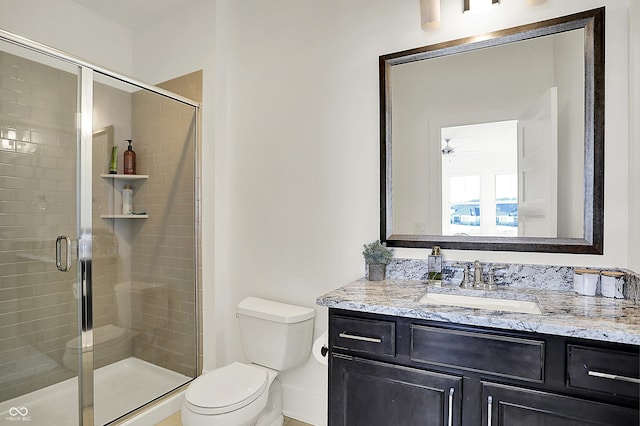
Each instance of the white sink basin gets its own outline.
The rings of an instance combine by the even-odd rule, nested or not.
[[[543,314],[537,302],[532,301],[472,296],[444,293],[433,293],[429,292],[422,297],[419,302],[423,304],[431,304],[451,306],[500,311],[533,314]]]

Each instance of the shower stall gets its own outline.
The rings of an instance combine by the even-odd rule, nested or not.
[[[21,37],[0,30],[0,423],[50,426],[101,425],[116,422],[169,395],[196,377],[199,372],[198,286],[199,254],[198,124],[199,102],[174,94],[180,87],[193,88],[201,74],[173,79],[162,88],[142,83]],[[123,174],[123,155],[129,138],[137,155],[137,174]],[[133,189],[133,213],[123,210],[123,191]],[[112,150],[117,150],[115,174],[110,169]]]

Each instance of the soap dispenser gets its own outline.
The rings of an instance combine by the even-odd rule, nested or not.
[[[442,278],[442,265],[443,257],[441,254],[440,247],[435,245],[432,249],[432,253],[428,257],[428,279],[433,280],[440,281]]]
[[[128,143],[128,147],[124,154],[124,174],[136,174],[136,154],[134,150],[133,152],[132,145],[132,140],[127,138]]]

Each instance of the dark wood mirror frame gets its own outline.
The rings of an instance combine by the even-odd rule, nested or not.
[[[477,37],[470,37],[380,56],[379,60],[380,118],[380,227],[381,241],[392,247],[429,248],[435,245],[449,249],[495,251],[540,252],[558,253],[603,254],[604,202],[604,120],[605,98],[604,94],[605,58],[605,11],[603,7],[592,10],[544,21],[494,32]],[[577,29],[585,29],[584,58],[585,62],[584,173],[584,238],[563,238],[460,236],[393,234],[393,221],[391,169],[391,87],[390,72],[392,66],[476,50],[559,33]]]

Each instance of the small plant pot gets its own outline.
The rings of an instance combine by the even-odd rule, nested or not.
[[[385,277],[386,264],[368,264],[368,279],[371,281],[382,281],[386,278]]]

